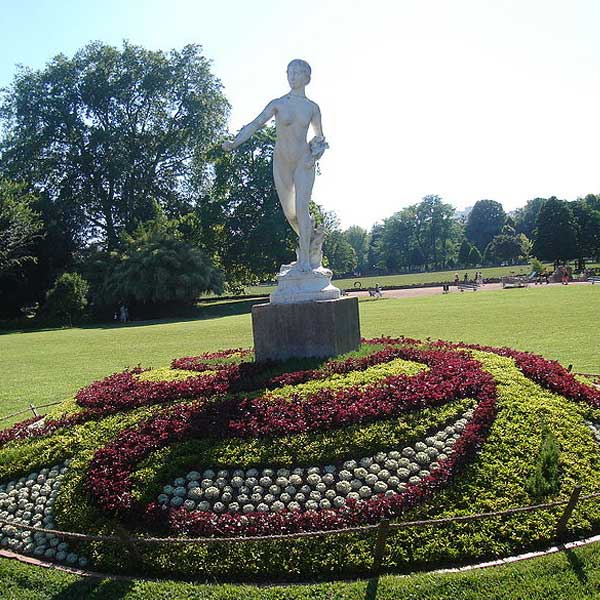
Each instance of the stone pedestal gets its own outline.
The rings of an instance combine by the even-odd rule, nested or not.
[[[360,334],[358,302],[356,297],[321,301],[280,304],[261,304],[252,306],[252,316],[255,356],[257,362],[285,360],[291,358],[314,357],[331,357],[358,349],[360,342]]]

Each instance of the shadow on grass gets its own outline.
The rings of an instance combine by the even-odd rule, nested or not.
[[[125,324],[118,322],[110,322],[79,325],[76,329],[92,330],[101,329],[117,329],[184,322],[215,319],[231,316],[236,316],[250,313],[253,305],[266,302],[267,298],[251,298],[253,299],[231,300],[220,301],[218,300],[201,302],[187,311],[175,317],[166,317],[131,321]],[[60,331],[66,328],[56,327],[43,327],[33,328],[8,330],[0,330],[0,335],[35,333],[51,331]]]
[[[564,554],[571,567],[573,572],[579,581],[583,584],[588,584],[588,577],[586,573],[584,568],[585,564],[579,557],[576,552],[570,549],[564,549]]]
[[[379,577],[374,577],[369,579],[367,585],[365,593],[365,600],[376,600],[379,581]]]
[[[52,600],[80,600],[86,598],[109,598],[114,599],[123,598],[132,588],[135,582],[123,580],[113,580],[87,577],[77,581],[71,585],[57,593],[51,596]]]

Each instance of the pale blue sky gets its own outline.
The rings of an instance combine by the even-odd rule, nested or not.
[[[168,49],[193,42],[202,44],[232,106],[231,125],[233,131],[254,117],[270,99],[286,92],[285,67],[290,58],[306,58],[313,67],[313,80],[306,93],[321,106],[325,132],[331,147],[323,158],[314,193],[315,200],[338,213],[344,226],[357,223],[366,227],[432,192],[461,208],[481,198],[493,198],[512,210],[534,196],[555,195],[569,199],[591,192],[600,193],[599,143],[600,137],[600,0],[259,0],[79,0],[0,0],[0,86],[10,83],[18,62],[38,69],[59,51],[70,55],[92,39],[119,45],[123,38],[146,47]]]

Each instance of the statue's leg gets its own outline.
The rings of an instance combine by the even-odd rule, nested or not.
[[[300,231],[296,213],[295,197],[294,189],[293,172],[292,168],[286,162],[274,157],[273,164],[273,172],[275,185],[277,192],[284,214],[290,225],[297,235],[300,236]]]
[[[300,267],[310,271],[310,261],[309,257],[310,249],[310,243],[313,226],[309,210],[309,206],[315,177],[315,167],[307,168],[304,161],[301,160],[295,171],[294,177],[295,191],[295,206],[299,229],[299,257]]]

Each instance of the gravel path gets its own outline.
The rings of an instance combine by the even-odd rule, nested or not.
[[[383,290],[383,298],[402,298],[424,296],[440,295],[444,292],[442,286],[436,287],[424,287],[390,290]],[[482,284],[477,292],[492,291],[502,290],[502,283]],[[368,297],[368,291],[361,291],[357,292],[349,291],[348,296]],[[462,293],[469,294],[474,293],[470,291],[461,292],[457,287],[452,284],[449,291],[450,294]],[[586,282],[572,282],[568,285],[590,285]],[[545,285],[537,286],[531,285],[532,288],[541,287],[548,287]],[[562,285],[559,283],[555,284],[549,284],[549,286]]]

